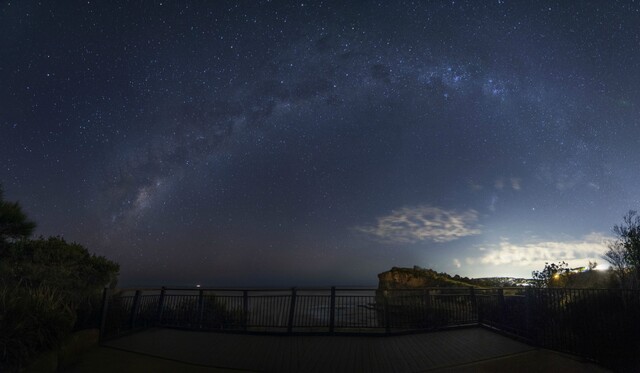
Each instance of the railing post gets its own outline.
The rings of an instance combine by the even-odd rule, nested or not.
[[[335,329],[335,311],[336,291],[335,286],[331,287],[330,308],[330,320],[329,331],[330,333],[334,333]]]
[[[198,311],[199,313],[198,318],[199,316],[198,323],[198,328],[202,329],[202,324],[204,308],[204,303],[203,290],[201,289],[198,294]]]
[[[291,289],[291,295],[290,308],[288,324],[287,332],[292,334],[293,328],[294,316],[295,312],[296,298],[296,289],[295,287]]]
[[[475,289],[472,285],[470,288],[469,286],[469,292],[471,308],[471,312],[476,314],[477,320],[478,325],[482,324],[483,320],[482,309],[481,311],[481,306],[478,306]]]
[[[155,321],[156,321],[156,325],[160,325],[162,322],[162,317],[163,313],[166,288],[163,286],[160,293],[157,307]]]
[[[525,333],[528,338],[537,344],[537,338],[534,338],[533,334],[532,321],[532,314],[533,310],[532,309],[533,305],[532,292],[533,291],[529,286],[525,290]]]
[[[136,318],[141,296],[141,290],[136,290],[133,301],[130,316],[130,329],[134,329],[135,328],[135,324]]]
[[[249,309],[248,305],[249,301],[248,292],[249,291],[245,290],[243,292],[243,313],[244,327],[246,331],[248,329],[249,313],[248,314]]]
[[[422,289],[422,304],[423,308],[421,313],[422,321],[421,319],[423,329],[428,329],[434,323],[429,321],[429,316],[432,312],[431,305],[431,298],[429,289]]]
[[[389,305],[388,292],[389,291],[385,290],[383,291],[384,301],[383,299],[384,310],[385,331],[385,333],[390,335],[391,327],[391,320],[390,322],[391,317],[389,309]]]
[[[106,331],[106,324],[108,313],[108,304],[110,292],[108,287],[105,287],[103,291],[102,304],[102,308],[100,326],[99,341],[101,342],[104,340]]]
[[[504,294],[503,288],[499,288],[498,291],[499,314],[499,315],[501,323],[502,322],[504,322],[504,317],[506,313]]]

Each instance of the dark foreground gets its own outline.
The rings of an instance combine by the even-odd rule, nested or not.
[[[571,356],[533,347],[483,328],[476,327],[429,333],[387,337],[361,336],[279,336],[224,334],[157,328],[113,340],[85,355],[72,372],[127,372],[150,371],[158,372],[253,371],[276,372],[381,372],[461,371],[478,372],[510,371],[529,372],[560,371],[569,372],[602,372],[606,370],[598,366]]]

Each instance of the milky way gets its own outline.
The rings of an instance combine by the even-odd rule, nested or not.
[[[564,260],[577,267],[600,258],[612,228],[627,210],[640,207],[639,139],[640,72],[639,5],[632,2],[530,2],[504,1],[364,2],[92,2],[38,3],[25,0],[0,4],[0,179],[9,200],[19,200],[38,225],[38,235],[62,235],[122,264],[121,284],[299,285],[374,284],[377,273],[395,266],[421,266],[466,276],[527,276],[546,262]]]

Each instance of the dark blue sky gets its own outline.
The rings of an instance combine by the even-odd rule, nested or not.
[[[640,112],[640,5],[630,1],[499,1],[363,2],[253,2],[116,1],[52,2],[16,1],[0,3],[0,179],[9,200],[18,200],[39,225],[37,234],[62,236],[121,263],[121,285],[202,284],[223,286],[244,285],[376,284],[376,274],[395,266],[418,265],[465,276],[528,276],[547,261],[566,261],[577,267],[600,257],[612,228],[627,210],[640,206]]]

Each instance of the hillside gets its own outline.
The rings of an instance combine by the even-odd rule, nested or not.
[[[407,268],[393,267],[391,270],[378,274],[379,284],[377,289],[406,289],[432,287],[500,287],[523,286],[528,286],[532,284],[532,280],[520,278],[502,277],[498,277],[471,279],[466,277],[461,277],[457,275],[453,276],[443,272],[437,272],[433,270],[415,266],[412,268]]]

